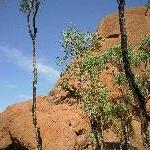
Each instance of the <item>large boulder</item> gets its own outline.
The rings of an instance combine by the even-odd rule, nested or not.
[[[92,142],[90,136],[90,127],[88,117],[79,104],[76,103],[78,100],[61,89],[61,85],[63,78],[67,79],[71,86],[79,87],[77,86],[83,83],[78,83],[74,74],[73,70],[64,73],[48,96],[41,96],[37,98],[37,117],[38,125],[40,128],[43,145],[43,150],[82,150],[86,149],[88,150],[92,150],[93,148]],[[19,103],[8,107],[4,112],[0,113],[0,150],[11,150],[16,149],[16,146],[20,150],[28,149],[33,150],[35,149],[35,137],[33,125],[32,126],[31,100],[25,102]],[[142,38],[146,35],[150,33],[150,15],[144,16],[145,8],[138,8],[126,9],[126,22],[128,38],[129,43],[131,43],[135,49],[137,49]],[[118,21],[118,12],[106,17],[101,21],[103,22],[98,26],[97,32],[105,38],[101,43],[101,47],[93,52],[89,52],[89,55],[96,55],[97,53],[101,53],[107,50],[107,49],[120,42],[119,26]],[[111,96],[110,94],[112,100],[120,98],[120,94],[117,86],[114,86],[112,80],[112,72],[117,71],[117,70],[114,66],[108,65],[107,70],[104,71],[100,77],[104,84],[111,89]],[[133,121],[132,122],[135,133],[134,137],[131,141],[131,143],[136,149],[143,150],[143,146],[142,141],[140,130],[140,122],[137,117],[133,117]],[[114,132],[110,129],[106,129],[104,132],[104,140],[107,145],[107,149],[114,149],[119,147],[119,140]],[[148,101],[147,105],[147,109],[150,110],[150,102]]]
[[[37,106],[38,126],[40,127],[41,135],[43,143],[43,150],[53,150],[58,149],[63,150],[80,149],[84,149],[84,147],[90,146],[89,135],[88,137],[89,129],[89,124],[85,114],[77,104],[70,106],[64,104],[54,105],[50,105],[46,96],[42,97],[38,97]],[[8,147],[13,143],[12,139],[17,140],[19,144],[31,150],[35,149],[35,138],[33,130],[32,120],[31,105],[31,101],[27,101],[25,102],[8,107],[4,112],[0,114],[0,149]]]

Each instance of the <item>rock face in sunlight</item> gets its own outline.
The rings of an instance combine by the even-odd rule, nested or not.
[[[71,86],[78,88],[79,84],[74,75],[73,70],[69,71],[68,69],[58,81],[56,85],[53,89],[48,96],[42,96],[38,97],[37,106],[37,114],[38,124],[40,128],[43,145],[43,149],[46,150],[93,150],[93,145],[90,138],[90,128],[89,121],[85,113],[81,108],[81,106],[77,103],[77,99],[74,95],[70,95],[66,92],[61,89],[60,86],[63,78],[67,78]],[[25,102],[13,105],[7,108],[4,112],[0,113],[0,150],[16,149],[18,146],[20,150],[29,149],[34,150],[35,148],[34,135],[31,115],[31,100]],[[138,47],[140,42],[145,35],[150,34],[150,13],[146,17],[144,14],[146,9],[141,7],[126,10],[126,20],[128,39],[129,43],[133,44],[135,51]],[[98,53],[102,53],[119,42],[120,38],[118,20],[118,13],[113,14],[105,17],[102,21],[98,27],[97,32],[105,38],[101,43],[101,47],[95,51],[89,52],[89,55],[93,55]],[[118,100],[121,96],[121,94],[118,85],[113,85],[112,80],[113,72],[117,71],[115,67],[109,65],[106,70],[102,73],[101,78],[106,86],[111,90],[110,99],[114,100]],[[143,150],[141,133],[140,132],[140,123],[138,117],[134,115],[132,122],[133,128],[135,132],[135,136],[131,141],[133,149]],[[118,149],[120,145],[119,140],[113,131],[107,128],[104,132],[104,140],[106,144],[107,149],[112,149],[112,147]],[[147,109],[150,113],[150,99],[147,104]],[[73,61],[74,64],[77,61]]]
[[[50,150],[59,149],[64,150],[69,149],[67,150],[74,149],[84,149],[84,147],[90,147],[90,143],[88,134],[89,128],[88,121],[85,114],[80,108],[77,104],[70,106],[66,104],[52,105],[48,102],[49,98],[45,96],[43,97],[38,97],[37,108],[38,124],[40,128],[42,138],[43,142],[43,149],[46,150]],[[35,149],[34,138],[33,126],[31,120],[31,101],[28,101],[23,103],[17,104],[6,109],[6,111],[0,114],[0,148],[4,148],[12,144],[11,138],[9,132],[10,132],[12,137],[17,140],[24,144],[24,147],[26,147],[30,149]]]

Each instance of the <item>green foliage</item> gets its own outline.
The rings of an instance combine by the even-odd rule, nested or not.
[[[89,73],[96,72],[99,70],[101,70],[105,67],[104,66],[107,62],[107,57],[104,55],[100,55],[102,56],[89,56],[83,59],[81,63],[81,67],[80,65],[81,69],[81,71],[82,73],[87,72]]]
[[[116,133],[120,136],[123,136],[123,128],[122,124],[127,120],[130,114],[130,104],[134,102],[134,97],[128,85],[122,64],[122,56],[121,49],[120,45],[116,45],[109,49],[104,53],[100,55],[92,56],[87,56],[82,59],[80,64],[78,65],[79,69],[74,68],[75,71],[77,71],[76,75],[80,75],[80,80],[81,78],[83,83],[89,81],[90,82],[87,88],[81,91],[74,89],[78,92],[80,92],[82,102],[85,110],[90,118],[94,118],[97,120],[102,121],[102,125],[103,124],[113,128]],[[98,39],[97,35],[94,33],[80,33],[74,26],[70,26],[63,34],[62,42],[62,46],[64,49],[64,57],[62,58],[63,62],[70,58],[71,59],[80,54],[84,52],[94,44]],[[99,74],[104,70],[107,63],[111,63],[113,65],[118,67],[118,73],[114,75],[113,79],[115,84],[117,84],[123,88],[123,97],[115,103],[110,101],[109,98],[110,91],[104,85],[100,85]],[[132,50],[131,46],[128,46],[128,56],[130,63],[132,67],[139,67],[143,62],[146,63],[150,61],[150,36],[146,36],[142,41],[138,52],[136,53]],[[136,77],[136,81],[144,95],[148,96],[149,92],[146,86],[146,80],[143,81],[143,76],[139,77]],[[64,81],[63,89],[68,90],[68,81],[66,82]],[[129,129],[131,132],[130,137],[133,133],[132,126],[130,125]],[[131,120],[129,120],[129,124],[131,124]],[[85,76],[82,79],[81,76]]]
[[[104,116],[105,124],[111,128],[117,135],[120,139],[121,138],[125,135],[122,134],[124,134],[123,129],[124,131],[125,124],[129,126],[128,127],[129,133],[128,133],[130,137],[133,137],[134,135],[134,131],[132,126],[131,123],[132,120],[130,118],[129,107],[126,103],[125,99],[123,98],[118,101],[114,103],[113,102],[109,102],[109,100],[106,104],[105,102],[104,114],[105,114]]]
[[[115,84],[117,83],[120,87],[121,86],[123,94],[124,94],[124,99],[125,97],[124,101],[129,104],[130,103],[134,103],[134,97],[131,90],[130,89],[127,81],[126,76],[124,71],[121,71],[116,74],[115,75],[114,73],[113,80]],[[123,101],[122,99],[121,101]]]
[[[98,56],[88,56],[82,59],[80,66],[81,72],[83,74],[87,74],[93,75],[92,81],[93,80],[98,80],[93,76],[100,74],[104,69],[106,64],[109,63],[122,68],[118,68],[118,73],[114,75],[114,82],[121,86],[124,90],[123,92],[124,96],[118,101],[120,102],[114,103],[110,102],[108,98],[108,95],[105,95],[105,97],[101,98],[101,93],[96,90],[100,89],[96,86],[91,86],[92,89],[89,88],[90,92],[88,91],[85,92],[84,95],[87,98],[83,101],[86,105],[86,110],[90,115],[94,115],[94,117],[99,118],[99,116],[103,118],[103,122],[104,122],[110,126],[114,125],[112,126],[116,133],[117,132],[118,136],[122,136],[123,131],[122,124],[123,118],[128,118],[129,113],[130,103],[134,103],[134,97],[130,89],[129,88],[127,80],[124,72],[122,66],[122,58],[121,49],[120,45],[115,45],[115,46],[107,50],[105,53]],[[149,61],[150,57],[149,52],[150,54],[150,36],[147,36],[142,40],[140,48],[138,53],[135,53],[132,49],[130,45],[128,48],[128,55],[131,66],[136,67],[140,66],[142,64],[141,63]],[[143,82],[138,78],[136,78],[136,81],[144,95],[148,96],[148,90]],[[129,130],[133,131],[131,125]],[[117,127],[113,124],[116,124],[117,122]],[[130,124],[131,119],[128,123]]]
[[[20,3],[20,11],[22,11],[24,13],[28,13],[32,11],[34,7],[36,7],[37,4],[39,7],[40,3],[41,0],[21,0]]]
[[[78,94],[78,90],[74,87],[70,86],[69,85],[67,80],[64,80],[61,85],[61,88],[65,91],[70,93],[70,92],[75,95]]]
[[[139,49],[140,49],[140,53],[141,61],[150,61],[150,35],[147,36],[142,40],[141,45]]]
[[[105,115],[107,118],[108,122],[111,122],[109,123],[113,122],[114,119],[117,119],[122,118],[126,116],[127,116],[127,112],[128,110],[126,105],[123,99],[121,100],[120,98],[120,101],[115,103],[108,102],[106,106],[104,107],[106,107],[105,110]]]
[[[120,85],[127,85],[127,82],[126,77],[124,72],[120,72],[116,75],[114,75],[114,82]]]
[[[115,46],[107,50],[104,54],[97,56],[88,56],[83,59],[81,63],[81,72],[87,72],[89,73],[98,71],[102,71],[107,63],[110,63],[116,65],[120,65],[122,60],[121,53],[121,49],[120,45],[115,45]],[[129,55],[129,59],[131,63],[132,59],[131,61],[132,58],[132,54],[133,56],[132,52],[133,54],[131,47],[128,47]]]
[[[143,39],[139,48],[139,52],[136,54],[132,54],[131,65],[137,67],[143,62],[146,62],[144,63],[149,62],[150,62],[150,35],[147,36]]]
[[[82,53],[83,52],[88,50],[94,43],[95,42],[99,39],[101,38],[94,32],[87,32],[83,33],[79,31],[75,25],[70,25],[63,33],[62,31],[62,36],[61,45],[64,51],[62,52],[64,53],[63,57],[57,57],[58,61],[58,63],[62,64],[66,62],[68,59],[72,59],[76,56]]]
[[[130,102],[134,103],[134,97],[130,89],[129,88],[127,80],[124,72],[119,72],[118,74],[114,75],[114,78],[113,79],[116,84],[117,82],[117,84],[122,86],[123,89],[124,87],[126,94],[126,102],[132,103]],[[139,88],[143,95],[147,98],[149,94],[149,83],[148,81],[149,77],[149,73],[148,75],[146,74],[141,74],[143,75],[138,75],[135,77],[135,81],[137,84]]]
[[[102,116],[104,107],[106,101],[107,95],[108,97],[108,92],[109,92],[107,88],[105,87],[101,87],[95,88],[92,86],[93,87],[89,87],[85,92],[83,95],[83,99],[84,107],[90,118],[98,118]]]
[[[95,72],[95,70],[99,71],[103,70],[105,66],[107,63],[111,63],[115,65],[121,65],[122,58],[121,55],[121,49],[120,45],[115,45],[115,46],[107,50],[104,54],[97,56],[88,56],[84,58],[83,59],[81,63],[81,71],[83,72],[87,72],[92,73],[90,72]],[[146,36],[142,41],[140,46],[139,51],[137,54],[133,52],[132,48],[129,45],[128,50],[128,55],[130,63],[133,67],[137,67],[138,66],[143,62],[150,61],[150,36]]]
[[[24,13],[28,12],[30,8],[31,2],[30,0],[21,0],[20,5],[20,11],[24,12]]]
[[[149,84],[147,80],[149,77],[142,76],[138,76],[137,78],[136,76],[136,83],[138,84],[139,88],[143,95],[147,98],[149,95],[149,86],[146,84]]]
[[[88,88],[83,95],[83,98],[84,108],[89,116],[90,118],[94,118],[97,120],[99,120],[101,117],[102,124],[106,125],[110,127],[114,126],[113,127],[113,130],[116,132],[119,137],[122,136],[122,129],[123,131],[121,124],[123,118],[127,118],[129,113],[128,112],[128,108],[126,104],[125,103],[124,99],[120,99],[120,101],[115,103],[111,102],[108,97],[109,93],[109,90],[105,87],[94,88],[93,86],[89,88]],[[117,126],[115,126],[115,125],[117,121]]]

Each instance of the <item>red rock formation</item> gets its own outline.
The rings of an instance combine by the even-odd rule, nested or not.
[[[70,106],[70,101],[76,102],[76,99],[72,97],[68,97],[68,93],[64,91],[60,88],[61,81],[66,78],[72,86],[76,86],[76,88],[80,86],[86,86],[76,80],[73,71],[66,71],[62,77],[60,78],[55,87],[50,93],[49,96],[44,96],[38,97],[37,105],[37,109],[38,125],[39,125],[43,142],[43,149],[46,150],[84,150],[82,149],[92,150],[92,144],[90,138],[90,129],[88,119],[84,111],[80,108],[81,106],[75,103]],[[12,146],[12,140],[17,141],[18,145],[22,145],[27,148],[33,150],[35,149],[33,126],[31,122],[31,101],[27,101],[22,103],[16,104],[9,107],[2,113],[0,113],[0,150],[13,149],[11,148],[7,148]],[[129,43],[133,44],[135,50],[139,45],[139,43],[144,36],[150,33],[150,24],[149,26],[150,15],[144,16],[145,8],[134,8],[126,11],[126,20]],[[113,14],[105,17],[102,22],[98,27],[98,33],[104,37],[108,37],[112,35],[116,35],[119,33],[118,18],[117,12]],[[112,72],[117,70],[116,68],[109,65],[100,77],[104,84],[110,88],[111,92],[110,96],[113,100],[119,98],[121,95],[119,91],[119,87],[116,85],[114,87],[112,80]],[[136,118],[132,121],[135,133],[134,139],[130,142],[139,150],[143,150],[142,141],[140,131],[140,123]],[[120,37],[118,36],[115,38],[105,38],[101,43],[101,47],[95,52],[87,52],[91,55],[96,55],[98,51],[100,53],[105,51],[109,48],[116,44],[120,41]],[[119,140],[113,132],[108,128],[104,133],[104,141],[110,144],[110,148],[113,144],[117,144]],[[150,103],[148,100],[147,107],[148,111],[150,111]]]

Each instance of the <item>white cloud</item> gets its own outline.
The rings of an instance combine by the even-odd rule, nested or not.
[[[17,99],[20,99],[18,100],[23,99],[23,100],[26,99],[31,99],[32,97],[32,96],[24,94],[19,94],[18,96],[17,94]]]
[[[32,68],[32,58],[28,56],[26,56],[21,52],[23,51],[14,48],[10,48],[2,46],[0,46],[0,52],[4,54],[3,55],[9,59],[9,61],[22,68],[23,69],[30,70],[31,72]],[[54,78],[58,78],[60,73],[57,70],[51,66],[47,64],[42,60],[44,59],[38,59],[37,68],[38,66],[38,73],[42,76],[46,77],[46,79]]]
[[[16,89],[16,85],[11,83],[7,83],[3,85],[5,86],[4,87],[11,89]]]

